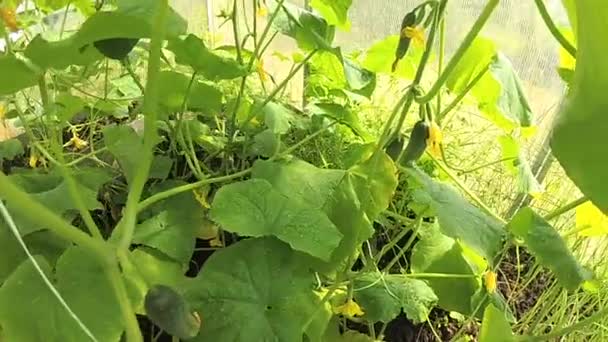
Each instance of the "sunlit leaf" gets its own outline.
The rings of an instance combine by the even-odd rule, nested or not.
[[[212,219],[222,226],[225,230],[238,233],[245,236],[268,236],[272,235],[291,245],[294,249],[305,252],[320,259],[327,261],[343,236],[323,211],[308,204],[285,196],[273,188],[273,184],[261,179],[254,179],[246,181],[230,184],[221,188],[215,196],[210,213]]]
[[[533,173],[527,160],[522,150],[518,141],[511,135],[505,135],[497,137],[502,149],[502,158],[506,160],[502,163],[510,173],[517,176],[518,182],[518,188],[520,193],[524,193],[533,196],[540,196],[544,191],[544,189],[538,181]]]
[[[372,72],[384,74],[391,74],[391,66],[395,57],[394,55],[399,41],[399,35],[391,35],[382,40],[375,43],[366,51],[365,56],[362,63],[362,67]],[[394,74],[400,78],[409,79],[413,79],[420,59],[422,54],[422,50],[415,47],[411,47],[405,57],[400,60]]]
[[[290,122],[293,116],[293,113],[281,104],[273,101],[271,101],[265,105],[262,109],[264,116],[264,121],[266,125],[273,133],[278,134],[283,134],[287,133],[291,125]]]
[[[577,289],[585,280],[589,279],[589,273],[581,266],[567,246],[564,240],[554,228],[541,217],[528,207],[525,207],[516,214],[508,225],[508,229],[524,241],[528,249],[536,258],[540,264],[548,268],[554,273],[561,284],[567,289],[572,291]]]
[[[509,324],[505,317],[504,313],[498,309],[493,305],[488,305],[485,310],[483,316],[479,339],[480,342],[516,342]]]
[[[589,201],[576,208],[576,227],[582,236],[602,236],[608,234],[608,216],[599,210],[592,202]]]
[[[414,192],[422,192],[427,195],[420,198],[426,198],[427,203],[418,203],[421,205],[425,205],[437,215],[438,222],[442,233],[452,238],[461,240],[482,256],[489,262],[493,260],[500,248],[505,232],[502,227],[501,223],[470,203],[457,192],[453,187],[446,183],[434,180],[417,168],[408,168],[408,173],[417,184],[413,186]]]
[[[202,270],[187,288],[185,296],[202,318],[203,322],[200,334],[192,341],[233,341],[240,340],[245,336],[252,341],[301,341],[308,319],[316,313],[321,314],[322,310],[317,311],[320,305],[320,298],[313,292],[314,278],[312,272],[308,268],[308,258],[290,249],[288,245],[270,237],[244,240],[214,253],[206,262]],[[238,326],[238,329],[226,329],[230,326]]]
[[[605,45],[597,38],[608,36],[608,27],[605,23],[605,14],[608,9],[608,2],[597,0],[590,1],[575,1],[578,27],[577,36],[577,63],[573,81],[566,100],[558,115],[552,134],[551,145],[552,151],[568,175],[583,193],[588,196],[595,205],[606,214],[608,214],[608,183],[604,180],[608,172],[608,164],[605,157],[605,138],[608,125],[608,117],[605,112],[608,107],[608,98],[603,90],[608,87],[608,65],[598,62],[605,58]]]
[[[248,70],[225,52],[220,50],[209,50],[201,39],[192,34],[182,39],[178,38],[171,40],[167,48],[175,54],[177,63],[191,66],[197,72],[209,80],[233,79],[247,74]]]
[[[398,275],[390,274],[386,275],[379,273],[367,273],[357,277],[354,282],[354,290],[353,294],[355,299],[363,308],[365,312],[364,318],[372,322],[380,321],[384,322],[388,322],[395,318],[403,310],[408,318],[415,323],[419,323],[428,319],[428,314],[438,299],[431,288],[422,280],[409,278],[405,275]]]
[[[350,30],[351,23],[348,18],[348,10],[352,4],[352,0],[313,0],[309,3],[311,7],[316,10],[327,20],[328,24],[337,26],[339,28],[346,31]]]
[[[446,82],[446,85],[450,91],[456,94],[462,93],[467,86],[493,59],[497,52],[494,42],[486,38],[481,37],[477,37],[467,49],[465,53],[456,66],[450,74]]]
[[[510,61],[502,54],[498,53],[491,64],[489,69],[472,90],[473,95],[477,98],[480,110],[491,120],[497,125],[506,129],[510,129],[521,126],[526,127],[533,125],[533,115],[529,104],[524,93],[521,82],[516,74]]]

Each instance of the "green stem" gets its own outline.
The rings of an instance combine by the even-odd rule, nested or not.
[[[474,172],[496,164],[517,159],[517,157],[506,157],[508,158],[504,158],[490,162],[481,165],[468,170],[457,171],[459,175],[462,175]]]
[[[542,0],[534,0],[539,13],[548,29],[554,37],[560,44],[572,57],[576,58],[577,53],[577,49],[564,37],[555,24],[548,13],[547,9]]]
[[[247,68],[248,71],[251,70],[256,59],[259,58],[260,48],[264,39],[265,39],[271,28],[274,21],[278,15],[281,9],[282,3],[286,0],[278,0],[277,7],[269,19],[263,32],[259,40],[254,49],[254,51],[248,63]],[[234,108],[231,114],[230,119],[228,134],[229,143],[231,143],[234,137],[234,134],[236,130],[236,119],[237,113],[241,103],[249,73],[242,77],[240,88],[236,99]],[[238,39],[236,44],[238,47]],[[254,36],[255,41],[257,37]],[[241,63],[243,61],[240,59]]]
[[[237,59],[240,64],[243,62],[242,57],[240,42],[238,28],[238,9],[237,0],[234,0],[233,2],[232,17],[231,15],[233,34],[235,42],[235,46],[237,55]]]
[[[582,197],[577,199],[555,210],[544,216],[545,221],[549,221],[560,216],[565,213],[585,203],[590,200],[585,196]]]
[[[421,226],[422,226],[422,216],[419,216],[417,220],[416,225],[412,232],[412,234],[406,243],[397,255],[395,255],[391,261],[384,267],[383,271],[386,272],[390,272],[391,268],[402,258],[405,253],[410,247],[414,241],[417,236]]]
[[[130,61],[127,56],[122,62],[123,65],[132,79],[136,85],[140,90],[143,93],[141,94],[145,93],[145,88],[142,84],[134,70],[133,69]]]
[[[446,24],[446,19],[444,15],[440,22],[439,52],[438,65],[438,73],[440,74],[442,71],[444,62],[445,52],[445,46]],[[437,93],[436,113],[441,113],[441,92]],[[437,117],[437,122],[439,122],[439,117]]]
[[[468,278],[477,278],[478,276],[479,275],[471,274],[459,274],[437,273],[408,273],[410,274],[405,274],[406,277],[411,278],[455,278],[459,279]]]
[[[428,102],[437,94],[441,87],[447,80],[453,70],[454,70],[458,63],[467,51],[489,18],[495,8],[499,2],[499,0],[489,0],[471,29],[467,34],[457,50],[454,54],[437,80],[426,94],[417,98],[416,101],[420,103],[424,103]]]
[[[449,112],[451,112],[464,98],[471,90],[481,79],[489,69],[490,63],[479,72],[463,90],[462,92],[457,95],[443,111],[439,112],[436,118],[437,122],[441,122]],[[438,97],[439,99],[439,94]]]
[[[138,205],[146,180],[147,180],[153,157],[153,149],[157,140],[157,135],[156,120],[158,107],[159,87],[160,54],[165,33],[168,9],[168,0],[162,0],[155,15],[148,63],[147,80],[144,101],[144,133],[142,153],[140,158],[138,167],[129,190],[126,204],[121,236],[118,247],[126,251],[130,246],[135,227]]]

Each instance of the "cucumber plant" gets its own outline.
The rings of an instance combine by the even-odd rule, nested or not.
[[[549,221],[586,201],[586,197],[543,217],[527,206],[507,222],[469,190],[444,160],[440,124],[467,95],[476,99],[481,113],[504,131],[503,146],[509,168],[521,178],[521,191],[531,193],[538,187],[516,139],[534,130],[534,119],[520,82],[509,61],[488,38],[478,35],[500,1],[489,0],[448,62],[443,65],[446,0],[428,0],[404,14],[401,30],[368,48],[363,54],[348,54],[334,44],[335,30],[350,27],[348,16],[351,0],[313,0],[311,12],[282,0],[250,1],[251,16],[238,0],[222,15],[233,28],[234,45],[212,48],[207,40],[188,33],[186,21],[169,6],[168,1],[120,0],[90,4],[86,1],[32,1],[36,9],[27,15],[15,15],[19,0],[0,2],[5,51],[0,57],[0,120],[22,127],[22,134],[0,143],[0,209],[3,219],[0,228],[0,339],[11,341],[139,341],[159,338],[143,327],[154,326],[177,339],[200,341],[334,341],[382,339],[390,321],[403,314],[411,323],[427,322],[434,307],[462,314],[469,321],[482,320],[479,341],[546,340],[584,328],[606,314],[606,308],[575,324],[536,337],[510,330],[516,318],[496,286],[496,271],[508,248],[523,245],[567,289],[574,292],[594,278],[577,260]],[[602,152],[601,131],[607,126],[601,89],[608,79],[608,69],[599,63],[607,6],[599,0],[573,0],[570,16],[576,34],[577,48],[559,33],[540,0],[535,2],[553,35],[574,58],[580,56],[552,142],[556,155],[572,179],[599,209],[608,212],[602,176],[608,172]],[[362,98],[372,98],[379,79],[398,77],[408,83],[378,135],[371,132],[357,114]],[[293,38],[300,51],[291,58],[291,69],[283,80],[270,79],[262,66],[270,45],[278,34]],[[284,99],[285,88],[306,65],[311,70],[304,92],[306,107],[300,109]],[[324,141],[339,141],[345,148],[328,168],[302,150]],[[31,19],[59,9],[65,18],[55,37],[40,31]],[[76,30],[68,35],[64,26],[73,6],[85,17]],[[439,54],[439,76],[430,77],[427,69],[433,54]],[[411,128],[407,117],[418,109],[419,117]],[[28,33],[13,41],[9,31]],[[451,103],[441,103],[446,92],[452,93]]]

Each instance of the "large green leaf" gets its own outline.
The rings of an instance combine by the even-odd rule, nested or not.
[[[289,246],[271,237],[244,240],[213,254],[206,262],[202,270],[186,290],[186,295],[195,310],[199,312],[203,321],[201,332],[193,341],[296,341],[301,340],[306,327],[305,322],[314,315],[320,305],[319,297],[313,293],[314,277],[308,267],[307,258],[291,250]],[[238,329],[230,329],[237,325]]]
[[[0,326],[2,326],[2,338],[7,341],[66,341],[61,331],[56,324],[59,315],[67,315],[63,308],[59,308],[59,303],[49,290],[36,270],[30,260],[26,260],[17,268],[0,288]],[[35,257],[45,275],[50,276],[51,266],[41,257]],[[73,326],[74,331],[79,327]]]
[[[296,40],[299,47],[305,50],[313,50],[317,49],[326,50],[332,50],[331,45],[334,38],[335,31],[334,27],[328,24],[326,20],[310,12],[296,6],[290,3],[284,2],[278,10],[280,11],[273,23],[274,26],[282,33]],[[277,0],[269,0],[269,8],[274,12],[277,8]]]
[[[86,341],[90,339],[82,330],[50,291],[28,258],[17,268],[0,289],[0,322],[3,338],[12,341]],[[96,260],[90,257],[90,253],[85,251],[80,247],[72,247],[62,255],[57,263],[55,276],[56,280],[55,286],[67,303],[77,316],[99,341],[119,341],[124,329],[120,309],[113,290],[103,270]],[[51,268],[47,261],[40,257],[35,258],[45,274],[52,280]],[[98,317],[105,317],[101,321]]]
[[[0,83],[0,95],[6,95],[11,94],[23,89],[36,85],[41,75],[34,69],[30,67],[23,61],[12,55],[2,55],[0,58],[0,73],[5,81]]]
[[[514,342],[515,340],[509,324],[503,312],[498,309],[493,305],[488,305],[485,310],[480,331],[479,342]]]
[[[429,286],[424,281],[410,278],[405,275],[398,275],[392,274],[384,275],[380,273],[366,273],[357,277],[354,282],[354,298],[362,307],[365,314],[363,317],[372,322],[382,321],[383,322],[389,322],[399,315],[402,309],[410,320],[414,323],[419,323],[426,320],[431,309],[437,301],[437,297]]]
[[[399,35],[390,35],[384,39],[373,44],[366,52],[362,63],[362,67],[372,72],[384,74],[391,74],[392,64],[395,57],[395,51],[399,42]],[[422,54],[422,49],[419,49],[412,46],[408,51],[406,56],[400,61],[395,71],[394,75],[405,79],[413,79]]]
[[[412,273],[444,273],[449,274],[472,275],[476,274],[473,267],[466,257],[464,250],[460,244],[454,240],[440,233],[437,228],[433,228],[423,236],[419,242],[414,246],[411,257],[411,269]],[[471,307],[471,299],[480,287],[479,281],[473,278],[431,278],[426,280],[438,298],[438,305],[442,308],[446,310],[459,312],[463,314],[471,314],[473,309]]]
[[[343,236],[323,211],[298,200],[287,197],[274,189],[272,184],[262,179],[254,179],[246,181],[230,184],[223,187],[218,191],[214,199],[210,213],[212,219],[222,226],[226,230],[238,233],[242,235],[255,237],[272,235],[291,245],[294,249],[305,252],[315,257],[327,261],[340,242]]]
[[[287,197],[323,210],[338,229],[344,236],[339,245],[332,255],[329,263],[316,264],[316,267],[325,272],[335,271],[345,260],[353,255],[359,245],[373,235],[373,228],[371,224],[378,214],[387,207],[397,185],[396,169],[389,157],[382,153],[348,170],[335,170],[321,169],[300,160],[277,162],[258,161],[254,164],[253,177],[265,179],[273,184],[274,188]]]
[[[78,207],[70,194],[68,186],[57,170],[48,174],[38,173],[17,173],[10,176],[11,180],[21,187],[24,191],[28,192],[33,199],[41,203],[58,215],[70,214],[78,211]],[[75,179],[78,192],[84,205],[87,210],[94,210],[104,208],[97,200],[99,188],[111,179],[110,174],[105,170],[97,168],[82,168],[72,173]],[[32,220],[29,216],[25,216],[14,213],[13,217],[22,235],[46,228],[36,221]],[[19,205],[8,200],[7,204],[9,211],[15,206]]]
[[[117,11],[99,11],[87,19],[76,33],[68,38],[58,41],[50,42],[40,37],[36,37],[28,46],[25,51],[25,55],[35,64],[43,68],[50,68],[63,69],[72,64],[85,65],[101,57],[92,44],[98,41],[115,38],[150,38],[153,30],[156,7],[160,2],[150,1],[131,0],[127,1],[119,1]],[[170,38],[185,34],[187,27],[187,22],[171,9],[168,17],[166,37]]]
[[[181,73],[172,71],[162,71],[160,74],[160,95],[159,102],[171,112],[182,111],[184,103],[185,96],[188,95],[187,109],[202,111],[209,114],[214,114],[220,112],[222,104],[222,92],[214,85],[208,82],[196,80],[189,86],[191,77]]]
[[[453,187],[446,183],[434,180],[417,168],[407,168],[408,174],[418,184],[413,186],[414,192],[420,200],[418,205],[426,206],[437,215],[437,219],[442,233],[452,238],[460,240],[473,249],[491,263],[499,251],[505,232],[500,222],[474,206],[461,196]]]
[[[337,26],[339,28],[346,31],[350,30],[351,23],[348,18],[348,10],[352,4],[352,0],[310,0],[310,6],[317,11],[327,20],[328,24]]]
[[[221,50],[212,51],[208,49],[202,40],[194,35],[191,34],[184,38],[178,38],[170,40],[167,48],[175,54],[177,63],[191,66],[197,72],[209,80],[234,79],[245,75],[249,72],[246,67],[240,64],[228,54]]]
[[[47,261],[53,266],[58,258],[71,244],[65,240],[58,237],[50,231],[46,230],[44,231],[37,231],[24,236],[23,239],[32,254],[44,256]],[[15,238],[11,231],[4,225],[0,223],[0,259],[4,261],[0,265],[0,284],[12,273],[19,264],[24,261],[27,257],[21,246]]]
[[[556,276],[558,280],[563,286],[569,290],[576,290],[584,281],[589,279],[589,274],[578,262],[558,232],[546,221],[529,207],[524,207],[516,214],[508,225],[508,227],[515,235],[524,240],[528,249],[537,259],[540,264],[550,269]]]
[[[608,184],[604,179],[608,172],[608,164],[605,151],[605,136],[608,129],[608,117],[605,112],[608,107],[608,98],[603,91],[608,85],[608,66],[604,63],[600,63],[605,57],[605,41],[608,36],[608,29],[605,14],[608,9],[608,3],[600,0],[582,1],[576,0],[577,42],[578,48],[575,74],[568,97],[560,111],[553,133],[551,143],[552,150],[567,174],[579,188],[599,209],[608,215]]]
[[[56,266],[57,288],[73,311],[100,341],[119,341],[124,329],[124,325],[119,304],[112,286],[107,277],[104,270],[96,259],[91,257],[91,253],[87,251],[82,247],[72,247],[63,254],[58,261]],[[89,339],[80,329],[73,328],[64,330],[62,337],[63,341],[84,341]],[[100,320],[100,316],[105,318]]]

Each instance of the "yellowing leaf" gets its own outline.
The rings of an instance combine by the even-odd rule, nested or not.
[[[495,272],[491,271],[487,271],[484,276],[484,280],[485,286],[489,294],[490,293],[491,294],[495,292],[497,285],[497,276]]]
[[[608,234],[608,216],[604,214],[590,201],[589,201],[576,208],[576,228],[579,229],[582,236],[599,236]]]
[[[335,307],[333,310],[335,314],[341,314],[348,317],[353,317],[360,316],[364,315],[364,313],[360,306],[355,302],[351,299],[350,298],[347,302],[342,305]]]

